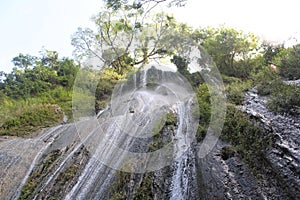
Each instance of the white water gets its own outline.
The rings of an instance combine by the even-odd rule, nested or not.
[[[164,112],[172,110],[178,113],[178,129],[174,139],[175,143],[173,149],[178,166],[172,180],[173,189],[172,199],[174,199],[186,196],[188,185],[188,176],[181,176],[187,169],[188,160],[189,156],[186,152],[190,146],[191,139],[188,132],[194,127],[189,125],[190,121],[190,108],[192,101],[187,98],[190,94],[178,85],[171,83],[166,83],[153,90],[147,88],[147,80],[148,70],[144,69],[140,74],[140,84],[136,83],[136,75],[133,79],[133,85],[141,85],[143,88],[132,88],[133,93],[123,91],[123,84],[116,91],[119,93],[111,101],[117,105],[112,105],[112,111],[113,117],[105,121],[100,122],[101,132],[92,136],[95,146],[87,144],[91,149],[93,156],[89,161],[77,182],[66,196],[66,199],[100,199],[104,198],[108,191],[115,171],[109,168],[118,169],[123,169],[124,164],[131,163],[134,154],[128,154],[127,150],[129,149],[136,138],[147,136],[156,120],[160,118]],[[128,107],[128,102],[135,102],[131,105],[134,109],[134,113],[130,113]],[[135,162],[131,167],[136,168],[138,165],[143,168],[143,164]],[[190,100],[188,102],[178,100],[177,98]],[[132,137],[124,137],[124,133],[126,133]],[[176,92],[182,92],[177,97]],[[146,157],[144,163],[148,161]],[[168,91],[166,93],[160,90]]]
[[[189,170],[193,170],[188,168],[188,160],[191,159],[191,152],[189,148],[191,141],[187,132],[189,129],[189,116],[190,108],[188,103],[188,106],[183,103],[177,104],[178,114],[177,112],[178,118],[178,128],[175,136],[176,140],[176,144],[174,149],[176,156],[176,160],[173,166],[175,170],[172,177],[171,188],[171,193],[170,200],[183,200],[187,199],[188,192],[189,178],[187,172]]]
[[[172,149],[176,161],[174,164],[174,173],[172,179],[172,192],[171,199],[183,199],[187,196],[189,180],[188,177],[188,162],[190,158],[188,150],[190,146],[191,139],[189,135],[193,127],[190,123],[191,99],[189,102],[190,94],[182,85],[182,80],[175,77],[173,81],[169,74],[153,74],[153,76],[163,77],[168,82],[163,80],[159,87],[147,89],[147,78],[149,71],[145,69],[140,75],[140,83],[137,83],[136,75],[133,78],[133,85],[139,88],[132,88],[133,93],[128,92],[128,87],[121,85],[118,91],[119,99],[120,104],[115,105],[115,114],[112,106],[112,117],[106,118],[102,115],[105,111],[99,112],[95,119],[88,119],[80,123],[77,131],[81,139],[81,142],[70,145],[66,139],[56,140],[57,137],[62,131],[57,128],[50,131],[35,139],[28,139],[27,144],[30,140],[32,147],[36,145],[36,140],[40,143],[33,155],[31,164],[27,169],[17,193],[19,194],[20,189],[44,153],[55,140],[55,148],[58,142],[63,146],[68,146],[71,148],[70,153],[64,154],[59,158],[60,163],[55,168],[52,174],[43,181],[39,194],[47,191],[47,187],[50,187],[57,176],[74,155],[84,145],[88,150],[92,156],[86,165],[77,182],[66,196],[65,199],[101,199],[105,198],[114,177],[115,169],[134,169],[144,172],[149,163],[153,165],[157,165],[161,163],[150,163],[151,159],[144,155],[138,155],[139,158],[135,158],[135,153],[128,154],[129,148],[138,149],[134,145],[136,138],[146,138],[151,136],[154,123],[168,112],[172,111],[177,114],[178,128],[173,139],[174,143]],[[134,113],[129,113],[127,102],[134,102]],[[10,168],[17,160],[18,159],[8,162]],[[164,162],[165,156],[161,156],[159,162]],[[0,148],[6,146],[7,149],[10,145],[3,143]],[[138,160],[138,162],[132,162],[132,160]],[[39,198],[37,193],[35,199]],[[129,163],[129,166],[124,166]]]
[[[41,189],[41,192],[46,188],[53,179],[61,170],[64,166],[67,161],[71,158],[72,158],[75,153],[79,151],[78,150],[82,147],[83,143],[89,139],[93,134],[94,130],[92,131],[84,138],[82,138],[82,141],[78,144],[77,145],[66,157],[60,164],[56,169],[54,172],[47,180],[43,185]],[[35,199],[37,198],[37,194],[34,198]],[[87,122],[86,122],[87,124],[89,123]]]
[[[143,72],[142,87],[144,87],[145,88],[147,84],[147,69],[144,69]]]
[[[0,157],[1,161],[0,166],[1,170],[0,171],[0,187],[1,192],[0,195],[0,199],[16,199],[19,194],[22,187],[35,166],[39,161],[42,155],[48,147],[52,144],[54,140],[62,131],[63,126],[57,126],[50,129],[44,133],[40,136],[35,138],[26,139],[22,138],[18,138],[0,143]]]
[[[105,174],[106,167],[98,160],[99,157],[103,157],[103,156],[107,159],[108,159],[112,152],[108,152],[111,148],[111,144],[113,140],[117,140],[117,136],[121,134],[113,134],[115,131],[116,126],[115,128],[112,124],[108,130],[109,134],[106,134],[96,150],[96,152],[92,158],[89,161],[81,175],[78,181],[69,193],[67,194],[65,199],[74,199],[76,196],[76,199],[87,199],[90,191],[94,186],[95,188],[98,183],[96,182],[98,182],[102,183],[104,179],[106,182],[110,183],[110,178],[111,176],[106,177]],[[99,189],[103,188],[101,189],[107,188],[105,185],[101,184],[101,186]]]
[[[22,188],[29,176],[40,159],[44,153],[48,148],[51,145],[61,132],[62,131],[56,131],[62,127],[61,125],[52,128],[47,132],[39,137],[38,140],[43,140],[47,139],[48,143],[40,149],[35,157],[28,170],[20,185],[15,194],[13,198],[13,199],[17,199],[20,194]],[[55,133],[54,135],[52,134]]]

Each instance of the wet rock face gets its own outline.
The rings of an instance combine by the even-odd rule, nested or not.
[[[252,89],[246,93],[244,106],[242,108],[243,111],[256,118],[263,124],[265,128],[272,132],[275,141],[273,145],[269,150],[266,155],[266,159],[270,165],[269,173],[275,175],[277,178],[281,188],[283,188],[286,193],[290,195],[290,197],[300,196],[300,135],[300,118],[286,114],[275,114],[269,111],[266,106],[267,99],[258,95],[256,90]]]
[[[42,134],[34,139],[18,139],[8,140],[0,143],[0,166],[6,171],[1,171],[0,199],[11,199],[24,177],[28,180],[22,187],[21,197],[25,199],[147,199],[196,200],[201,199],[296,199],[300,196],[300,119],[289,115],[276,115],[270,112],[265,106],[267,99],[257,95],[255,90],[251,90],[246,93],[244,104],[240,109],[249,115],[255,121],[257,126],[262,126],[271,133],[274,144],[260,157],[263,164],[254,170],[249,168],[243,161],[237,150],[229,144],[220,140],[208,155],[201,160],[197,155],[199,144],[193,143],[186,148],[185,140],[192,138],[186,137],[196,124],[190,116],[192,107],[185,101],[175,104],[173,94],[165,88],[158,86],[160,80],[173,80],[177,78],[174,73],[149,70],[144,73],[139,73],[132,77],[127,85],[120,89],[120,102],[127,106],[118,106],[110,108],[98,115],[98,119],[101,123],[102,134],[106,133],[107,139],[95,131],[95,124],[88,120],[76,124],[66,124]],[[95,155],[105,156],[108,160],[116,161],[116,166],[122,166],[122,154],[115,154],[111,149],[110,141],[114,141],[114,145],[135,153],[154,152],[174,140],[175,145],[170,151],[174,156],[180,149],[183,153],[174,160],[171,164],[155,171],[142,173],[123,172],[111,168],[102,163]],[[159,107],[162,114],[173,114],[166,117],[165,123],[161,124],[157,113],[151,118],[145,116],[145,110],[152,108],[149,98],[160,105],[164,105],[164,102],[153,100],[170,100],[164,97],[170,97],[172,104]],[[141,92],[131,96],[131,103],[122,102],[127,92],[133,88],[142,88]],[[89,145],[83,141],[95,142],[98,137],[105,140],[100,149],[97,142],[94,148],[95,152],[88,149]],[[146,123],[150,127],[147,132],[156,134],[152,138],[144,137],[136,137],[145,127]],[[119,126],[114,125],[117,120],[121,120],[127,129],[119,130]],[[129,117],[135,123],[135,130],[128,121]],[[5,178],[15,181],[12,185],[8,182],[4,184]],[[12,179],[15,171],[18,171],[17,178]],[[170,86],[178,88],[177,84],[170,84]],[[78,131],[84,133],[78,138]],[[112,116],[114,112],[121,115]],[[127,115],[122,117],[122,113],[127,113]],[[186,96],[183,91],[181,96]],[[178,84],[182,80],[178,79]],[[26,173],[30,172],[26,178]],[[91,152],[95,153],[94,157]]]
[[[270,133],[272,144],[264,153],[260,155],[260,164],[255,163],[254,169],[250,168],[243,160],[239,154],[226,142],[219,140],[217,144],[209,154],[202,159],[197,159],[198,182],[199,184],[201,199],[299,199],[300,195],[299,189],[300,185],[299,144],[300,140],[299,136],[300,132],[299,127],[299,118],[285,114],[277,115],[271,112],[266,108],[267,98],[263,97],[257,95],[256,90],[250,90],[245,95],[245,100],[243,106],[238,108],[249,115],[255,126],[262,127]]]
[[[197,166],[198,164],[199,190],[200,188],[201,199],[263,199],[263,195],[261,192],[261,188],[252,172],[245,164],[237,154],[233,154],[230,150],[230,157],[224,157],[224,148],[228,152],[232,147],[228,144],[219,140],[218,142],[211,152],[205,157],[202,159],[198,159]]]

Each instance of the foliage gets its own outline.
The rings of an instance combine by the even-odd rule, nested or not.
[[[47,56],[43,55],[43,57],[39,58],[27,55],[26,57],[30,57],[30,61],[24,61],[24,56],[21,54],[13,59],[16,64],[11,73],[5,74],[4,75],[3,85],[1,89],[4,94],[10,97],[15,99],[26,98],[30,96],[32,97],[51,90],[56,87],[61,86],[71,89],[77,73],[79,66],[75,65],[74,61],[66,58],[59,60],[57,52],[47,51],[48,52]]]
[[[235,154],[235,153],[234,149],[230,146],[226,146],[222,148],[221,151],[221,156],[223,160],[226,160],[234,156]]]
[[[96,111],[98,111],[105,108],[109,101],[114,88],[117,83],[125,79],[125,76],[126,72],[124,75],[117,73],[115,69],[113,68],[105,68],[99,75],[99,81],[96,90],[95,94],[96,102]],[[128,70],[127,74],[129,72],[129,68]]]
[[[66,183],[74,178],[78,170],[78,166],[76,164],[72,164],[69,168],[68,167],[62,176],[61,181],[60,179],[60,184],[62,185],[66,184]]]
[[[269,95],[274,88],[276,89],[276,85],[281,84],[282,84],[281,79],[277,74],[268,67],[267,66],[263,66],[259,71],[252,74],[251,78],[254,84],[255,85],[257,86],[258,94],[263,95]]]
[[[116,178],[115,182],[110,185],[110,195],[111,193],[109,200],[121,200],[126,199],[126,197],[128,190],[128,186],[130,182],[130,177],[131,179],[130,173],[120,171],[116,171],[115,174]]]
[[[287,58],[283,58],[281,62],[282,62],[282,64],[280,68],[281,74],[284,77],[291,80],[300,79],[300,44],[294,46],[293,47],[288,49],[288,56]]]
[[[278,113],[282,113],[299,114],[300,112],[300,86],[296,85],[287,85],[281,82],[281,83],[276,85],[276,90],[274,87],[271,93],[270,99],[268,102],[268,107],[273,111]]]
[[[104,3],[105,1],[107,7],[113,9],[111,10],[116,11],[119,9],[123,6],[128,7],[128,9],[140,9],[144,7],[151,6],[151,4],[156,5],[160,3],[167,2],[169,6],[175,6],[173,5],[180,6],[184,6],[187,0],[140,0],[136,1],[120,0],[104,0]]]
[[[171,141],[171,136],[172,138],[171,132],[172,134],[175,130],[176,125],[177,127],[177,117],[172,111],[165,113],[165,115],[163,117],[156,120],[152,128],[152,140],[150,144],[148,145],[149,149],[149,151],[155,151],[162,148],[165,145]],[[168,133],[168,135],[163,136],[164,132]]]
[[[154,177],[153,173],[147,173],[143,175],[141,184],[137,187],[136,191],[133,198],[135,200],[139,200],[141,199],[146,200],[151,200],[153,199],[155,194],[153,194],[152,189],[154,180],[153,175]]]
[[[106,7],[105,9],[93,18],[98,31],[93,31],[89,29],[83,29],[79,28],[77,32],[72,36],[72,44],[75,48],[74,52],[78,59],[89,58],[95,58],[103,67],[116,69],[117,73],[122,74],[127,73],[132,67],[141,68],[152,60],[180,54],[189,50],[183,44],[194,43],[189,37],[193,29],[186,24],[177,22],[173,16],[162,13],[158,13],[153,15],[149,13],[153,7],[145,7],[135,6],[131,7],[126,4],[131,2],[124,2],[118,1],[119,5],[116,10],[111,6]]]
[[[205,136],[207,131],[211,116],[211,101],[210,94],[208,88],[206,84],[201,84],[196,88],[196,92],[199,108],[200,116],[198,128],[196,138],[197,136],[197,141],[201,141]]]
[[[226,92],[227,100],[230,102],[228,103],[232,103],[236,105],[241,105],[244,99],[244,92],[248,89],[252,87],[252,82],[249,80],[242,81],[242,80],[237,78],[225,76],[224,74],[223,79],[226,84],[225,88]]]
[[[62,121],[63,115],[61,108],[57,105],[45,104],[34,104],[25,107],[15,111],[14,115],[2,121],[0,128],[0,135],[9,135],[24,136],[42,127],[50,126],[58,123]]]
[[[16,135],[23,136],[42,127],[50,126],[62,122],[63,115],[66,114],[70,119],[72,111],[72,88],[79,66],[75,64],[73,60],[67,58],[59,59],[57,52],[53,51],[44,50],[40,57],[20,54],[12,60],[16,66],[10,73],[2,73],[3,78],[0,89],[0,118],[0,129],[1,134]]]
[[[270,42],[264,41],[261,46],[263,50],[264,65],[268,65],[274,62],[274,60],[278,57],[283,54],[281,52],[285,51],[284,45],[282,44],[278,44],[276,45],[268,43]],[[276,64],[278,64],[277,62]]]
[[[258,39],[251,33],[246,33],[230,28],[223,27],[217,28],[211,28],[207,27],[209,28],[196,30],[193,34],[193,36],[208,52],[212,57],[217,66],[222,73],[230,76],[234,76],[243,78],[248,77],[253,67],[251,61],[255,56],[257,52],[258,46]]]
[[[270,133],[263,129],[258,126],[255,121],[253,121],[247,116],[239,110],[233,105],[229,105],[227,111],[226,117],[223,130],[221,136],[221,138],[229,142],[234,146],[236,150],[245,160],[251,167],[255,169],[256,167],[260,166],[262,160],[264,156],[266,151],[271,145],[273,141],[272,140]]]
[[[299,86],[295,85],[288,85],[283,82],[282,78],[268,67],[264,67],[257,73],[252,75],[253,82],[256,86],[259,95],[268,95],[269,97],[268,104],[268,108],[275,112],[280,113],[286,113],[295,114],[299,113],[300,101],[299,102],[300,96],[299,97],[300,91]]]
[[[199,72],[191,73],[189,72],[188,67],[189,62],[186,59],[176,55],[173,55],[172,59],[170,61],[176,65],[177,69],[178,72],[186,78],[189,82],[195,88],[200,84],[204,82],[203,78],[202,77]]]
[[[132,199],[136,200],[143,199],[148,200],[153,199],[152,187],[154,179],[153,180],[154,174],[152,173],[147,173],[138,175],[120,171],[116,171],[115,176],[116,176],[116,180],[115,181],[111,186],[110,190],[111,196],[110,194],[109,200],[123,200],[127,199],[132,193]]]

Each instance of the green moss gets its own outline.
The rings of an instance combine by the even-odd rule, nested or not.
[[[142,200],[140,199],[147,200],[152,200],[154,197],[152,193],[153,178],[153,174],[152,173],[148,173],[143,175],[141,184],[136,188],[136,191],[134,195],[133,200]]]
[[[28,199],[30,195],[31,195],[35,188],[37,184],[37,182],[31,179],[32,180],[27,181],[25,185],[23,186],[21,190],[21,194],[18,198],[18,200],[23,200]]]
[[[115,192],[113,196],[108,199],[110,200],[126,200],[126,194],[123,192],[117,192],[116,194]]]
[[[110,186],[110,195],[111,193],[109,200],[125,200],[127,195],[128,189],[128,185],[130,181],[130,177],[132,175],[129,173],[120,171],[116,171],[115,174],[116,179]]]
[[[63,172],[59,178],[57,178],[61,181],[59,181],[60,185],[63,185],[74,178],[78,170],[78,166],[76,164],[72,164],[64,173]]]
[[[162,135],[164,130],[168,129],[170,131],[175,131],[175,128],[177,124],[177,117],[174,113],[170,111],[171,112],[165,113],[165,114],[162,118],[158,119],[157,119],[152,128],[152,140],[148,147],[149,147],[149,151],[154,151],[159,149],[163,147],[165,144],[170,142],[171,140],[171,136],[172,135],[166,136],[170,138],[170,140],[163,141]]]
[[[115,176],[116,176],[116,180],[115,181],[111,186],[110,191],[111,196],[110,194],[109,200],[123,200],[128,199],[129,195],[131,195],[131,198],[135,200],[139,200],[141,199],[145,200],[149,200],[153,199],[152,188],[154,177],[153,173],[137,174],[132,174],[125,172],[120,171],[116,171]]]
[[[165,118],[165,125],[168,126],[176,126],[177,122],[177,115],[176,117],[175,113],[171,112],[168,112],[165,116],[166,120]]]
[[[19,197],[18,196],[18,200],[32,199],[35,192],[39,192],[37,191],[36,191],[38,184],[40,184],[42,179],[47,176],[47,175],[54,166],[55,161],[56,161],[61,154],[62,153],[58,150],[54,150],[44,158],[42,163],[38,165],[30,175],[25,183],[21,189],[21,193]]]
[[[153,82],[147,82],[146,87],[148,88],[146,89],[150,89],[154,90],[158,85],[157,83]]]

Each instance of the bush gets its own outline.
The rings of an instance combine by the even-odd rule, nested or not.
[[[267,68],[266,68],[254,76],[254,82],[257,86],[258,94],[265,96],[267,95],[271,97],[268,102],[268,108],[273,111],[279,113],[283,112],[292,114],[299,113],[300,101],[300,86],[294,85],[289,85],[285,84],[279,76]]]
[[[276,90],[272,90],[271,94],[270,99],[268,102],[268,107],[273,111],[279,113],[285,112],[286,113],[295,114],[299,114],[300,112],[300,86],[294,85],[287,85],[283,83],[276,87]]]
[[[62,121],[63,117],[63,113],[61,109],[58,105],[48,104],[34,104],[25,107],[19,110],[12,116],[6,119],[2,124],[0,128],[0,135],[7,135],[24,136],[40,128],[45,127],[51,126],[58,123]]]
[[[276,88],[278,84],[282,84],[282,81],[280,77],[268,67],[265,66],[259,71],[255,74],[252,75],[253,83],[253,84],[257,86],[258,94],[261,95],[269,95]]]
[[[235,150],[230,146],[226,146],[222,148],[221,151],[221,156],[223,160],[226,160],[232,157],[234,157],[235,153]]]
[[[234,106],[230,105],[227,108],[227,112],[225,121],[221,137],[223,140],[227,141],[234,146],[237,151],[253,169],[260,165],[263,158],[266,151],[271,145],[273,141],[270,134],[262,128],[256,125],[255,126],[256,122],[251,120],[251,119]]]
[[[196,88],[196,92],[199,108],[200,116],[199,123],[196,136],[198,142],[199,142],[204,139],[205,136],[207,131],[211,116],[211,99],[210,94],[208,88],[206,84],[201,84]]]
[[[243,101],[244,97],[244,92],[248,89],[252,87],[252,82],[250,81],[243,81],[245,82],[240,81],[236,81],[231,83],[227,85],[226,84],[225,90],[226,88],[226,94],[227,100],[231,103],[238,105],[241,105]]]

